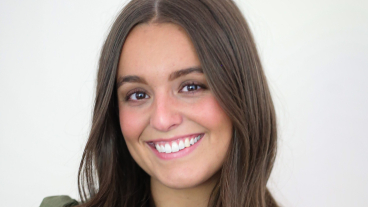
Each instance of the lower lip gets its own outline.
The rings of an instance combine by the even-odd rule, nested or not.
[[[199,145],[204,137],[204,134],[203,134],[200,140],[199,140],[194,144],[187,148],[185,148],[177,152],[167,153],[161,153],[156,150],[157,149],[152,146],[149,146],[156,156],[163,160],[168,160],[180,158],[186,156],[195,150]]]

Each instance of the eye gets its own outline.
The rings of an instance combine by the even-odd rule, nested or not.
[[[142,91],[134,91],[130,93],[126,96],[126,101],[132,100],[133,101],[137,101],[148,98],[150,97],[144,92]]]
[[[188,83],[184,85],[180,91],[181,92],[195,92],[199,90],[207,88],[205,86],[201,84],[192,83]]]

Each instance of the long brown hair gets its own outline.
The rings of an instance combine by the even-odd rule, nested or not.
[[[221,177],[212,192],[208,206],[225,207],[250,206],[255,207],[278,206],[266,187],[275,159],[277,142],[276,119],[273,103],[262,67],[251,32],[244,18],[235,3],[231,0],[131,0],[121,12],[114,23],[102,49],[99,65],[96,96],[90,135],[84,151],[79,171],[79,190],[82,202],[81,206],[95,207],[100,206],[122,206],[126,207],[147,206],[152,204],[150,189],[150,177],[135,163],[128,150],[119,126],[116,84],[116,74],[122,47],[127,36],[134,26],[141,23],[173,23],[182,27],[190,37],[195,48],[208,83],[217,100],[232,121],[234,129],[232,141],[226,159],[221,170]]]

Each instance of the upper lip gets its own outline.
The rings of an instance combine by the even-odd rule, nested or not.
[[[173,141],[184,138],[191,137],[195,137],[204,133],[194,133],[192,134],[182,135],[169,138],[162,138],[146,141],[149,142],[168,142]]]

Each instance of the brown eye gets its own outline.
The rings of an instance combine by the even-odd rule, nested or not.
[[[203,87],[197,84],[188,84],[184,86],[181,90],[181,92],[193,92],[198,90],[203,89]]]
[[[145,92],[137,91],[138,92],[134,92],[129,95],[128,95],[126,100],[131,100],[135,101],[140,100],[147,98],[149,98],[149,97]]]

